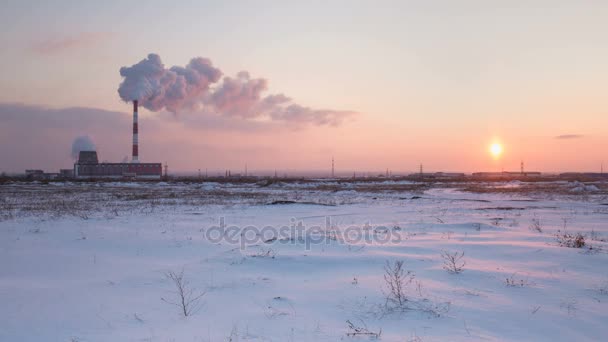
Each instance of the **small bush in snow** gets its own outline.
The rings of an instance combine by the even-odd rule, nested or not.
[[[534,230],[540,233],[544,232],[543,231],[541,222],[540,218],[534,217],[532,220],[530,227],[530,229]]]
[[[403,261],[399,260],[392,263],[387,261],[384,267],[384,284],[382,287],[382,292],[385,298],[385,304],[378,308],[380,316],[396,313],[401,313],[412,310],[426,313],[438,318],[450,310],[450,302],[436,302],[423,295],[422,286],[420,282],[416,281],[413,271],[405,270]],[[415,296],[417,291],[418,297]]]
[[[443,268],[450,273],[457,274],[461,273],[464,269],[465,263],[462,259],[464,255],[464,252],[458,252],[450,253],[446,251],[442,251],[441,256],[443,260]]]
[[[254,253],[249,255],[250,257],[257,258],[269,258],[274,259],[276,255],[276,252],[271,248],[261,248],[260,250]]]
[[[239,338],[238,332],[238,328],[235,326],[232,327],[231,333],[227,340],[227,342],[234,342],[238,341],[238,336]]]
[[[558,231],[555,237],[559,246],[571,248],[583,248],[586,244],[584,235],[580,233],[573,234],[565,232]]]
[[[595,290],[596,290],[598,294],[603,295],[608,295],[608,281],[605,282],[596,286]]]
[[[491,224],[497,227],[499,227],[503,219],[504,218],[498,217],[496,217],[491,219]]]
[[[345,334],[350,337],[363,336],[367,336],[371,339],[379,339],[381,335],[382,331],[382,329],[381,328],[378,332],[370,331],[366,326],[365,322],[361,321],[361,325],[356,325],[349,320],[346,321],[349,327],[349,331]]]
[[[532,284],[528,281],[527,277],[526,279],[522,278],[516,278],[516,274],[512,274],[511,276],[506,278],[505,281],[506,286],[511,287],[524,287],[529,286]]]
[[[577,307],[577,303],[576,299],[569,299],[571,300],[564,301],[560,304],[560,308],[564,309],[570,317],[571,316],[575,316],[578,309]]]
[[[423,342],[422,338],[421,338],[414,333],[413,333],[411,337],[407,340],[405,341],[408,342]]]
[[[608,240],[605,238],[601,236],[593,229],[592,229],[589,235],[591,240],[601,242],[608,242]]]
[[[190,316],[199,306],[199,301],[207,292],[197,292],[196,289],[192,288],[189,283],[184,277],[184,270],[178,273],[173,271],[169,271],[164,275],[174,284],[176,289],[175,293],[177,297],[176,301],[171,301],[164,298],[160,298],[165,302],[177,306],[182,314],[186,317]]]
[[[414,272],[408,270],[406,271],[403,267],[404,263],[401,259],[391,264],[388,260],[384,268],[384,285],[385,287],[383,291],[386,298],[386,304],[399,308],[403,308],[408,300],[408,298],[406,294],[408,286],[412,283],[415,278]]]

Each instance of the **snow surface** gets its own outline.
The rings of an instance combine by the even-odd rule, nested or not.
[[[2,188],[3,203],[17,203],[4,206],[0,230],[0,341],[257,341],[361,341],[370,337],[350,337],[347,320],[376,332],[381,331],[380,341],[606,341],[608,324],[608,208],[601,198],[563,196],[531,197],[493,193],[470,193],[451,188],[435,188],[420,192],[362,193],[348,188],[333,192],[312,191],[309,183],[294,191],[294,185],[259,187],[254,185],[228,186],[216,183],[183,185],[124,183],[93,185],[66,184],[51,187],[29,183]],[[387,261],[404,260],[406,269],[414,271],[416,283],[407,291],[412,300],[448,308],[436,315],[419,309],[396,313],[384,311],[383,268]],[[242,227],[288,226],[295,223],[323,228],[299,238],[236,243],[208,241],[207,234],[223,218],[226,224]],[[193,315],[183,317],[178,308],[166,302],[176,300],[173,284],[165,276],[167,271],[182,271],[194,292],[206,291]],[[94,192],[101,209],[87,214],[68,211],[63,215],[32,209],[25,204],[76,199],[77,203],[85,203],[84,193]],[[126,199],[113,193],[113,186],[127,192],[154,188],[188,192],[188,202],[163,201],[150,205],[151,199]],[[452,275],[443,269],[442,251],[464,251],[464,272]],[[587,246],[579,249],[559,246],[555,237],[558,232],[584,233]],[[379,239],[388,235],[394,240],[386,243],[349,240],[341,234],[351,229]],[[212,190],[215,197],[233,193],[233,198],[197,203],[193,196],[204,196]],[[516,286],[507,286],[507,279],[515,281]],[[521,186],[517,183],[508,183],[507,188]]]

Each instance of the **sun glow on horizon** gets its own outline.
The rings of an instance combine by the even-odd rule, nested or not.
[[[492,156],[496,159],[497,159],[501,156],[503,152],[503,148],[502,144],[498,143],[492,143],[490,146],[490,152]]]

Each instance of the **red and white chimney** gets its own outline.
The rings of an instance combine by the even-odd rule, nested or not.
[[[138,154],[138,100],[134,100],[133,103],[133,132],[132,159],[132,163],[139,163]]]

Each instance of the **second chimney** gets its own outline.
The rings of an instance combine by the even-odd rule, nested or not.
[[[138,100],[134,100],[133,103],[133,131],[132,152],[132,163],[139,163],[138,154]]]

